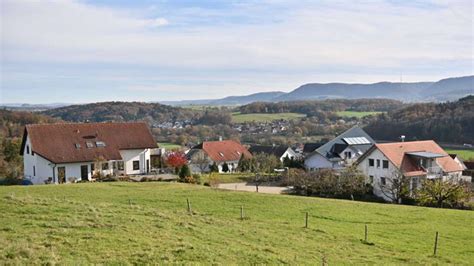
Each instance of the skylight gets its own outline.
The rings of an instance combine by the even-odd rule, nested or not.
[[[221,152],[219,152],[219,155],[222,157],[224,157],[224,154]]]
[[[371,143],[366,137],[351,137],[349,138],[343,138],[343,139],[347,144],[352,145],[368,144],[372,144]]]
[[[80,149],[81,148],[81,144],[77,143],[75,143],[75,145],[76,149]]]
[[[105,142],[101,141],[96,141],[96,146],[99,147],[105,147],[106,146]]]
[[[87,143],[86,141],[86,147],[89,148],[93,148],[94,146],[92,142],[88,141]]]

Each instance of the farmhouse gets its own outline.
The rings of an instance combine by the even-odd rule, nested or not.
[[[398,182],[402,176],[408,178],[408,183],[410,191],[418,189],[421,185],[421,181],[425,179],[436,179],[440,178],[444,180],[448,179],[455,180],[462,178],[462,166],[449,156],[441,147],[431,140],[425,141],[399,142],[392,143],[376,144],[365,153],[357,162],[358,168],[366,175],[374,190],[374,194],[388,201],[393,199],[392,194],[394,182]]]
[[[32,124],[25,127],[20,154],[24,156],[24,177],[34,184],[75,182],[81,180],[91,180],[96,174],[109,175],[121,175],[142,174],[150,171],[150,151],[157,146],[146,123],[62,123],[60,124]]]
[[[297,155],[297,154],[291,147],[285,146],[278,146],[274,145],[270,146],[258,145],[254,145],[249,148],[249,152],[253,155],[255,155],[259,153],[263,153],[269,155],[273,155],[277,158],[278,158],[282,163],[287,156],[290,159],[296,159]]]
[[[370,148],[375,142],[364,130],[357,126],[354,126],[330,141],[316,149],[305,158],[305,166],[309,171],[320,169],[341,169],[352,164],[354,162]]]
[[[251,154],[244,146],[237,142],[232,140],[221,140],[217,141],[206,141],[192,148],[187,154],[188,159],[190,162],[191,170],[194,172],[206,172],[210,170],[209,166],[215,163],[218,167],[219,172],[224,172],[222,167],[225,162],[228,166],[230,172],[236,171],[239,161],[242,156],[246,158],[252,158]]]

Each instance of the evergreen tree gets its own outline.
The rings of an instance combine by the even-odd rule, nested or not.
[[[210,169],[211,174],[213,172],[218,172],[219,170],[217,165],[215,162],[209,167]]]
[[[225,161],[224,164],[222,166],[222,171],[225,173],[229,172],[229,167],[227,163]]]
[[[186,177],[190,177],[191,176],[191,172],[187,164],[186,164],[182,166],[180,171],[179,174],[180,180],[183,181]]]

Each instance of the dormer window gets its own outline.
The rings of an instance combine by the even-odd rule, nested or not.
[[[89,148],[93,148],[94,146],[92,142],[88,141],[87,143],[86,141],[86,147]]]
[[[106,146],[105,142],[101,141],[96,141],[96,146],[99,147],[105,147]]]
[[[80,149],[81,148],[81,144],[77,143],[75,143],[75,145],[76,149]]]

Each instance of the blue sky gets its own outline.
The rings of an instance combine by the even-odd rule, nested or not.
[[[113,100],[155,101],[216,98],[231,95],[242,95],[264,91],[290,91],[303,84],[311,82],[355,82],[400,81],[433,81],[448,77],[473,75],[473,7],[471,1],[428,0],[424,1],[277,1],[175,1],[158,0],[137,1],[113,0],[95,1],[73,1],[1,0],[1,81],[0,102],[50,103],[55,102],[80,103]]]

